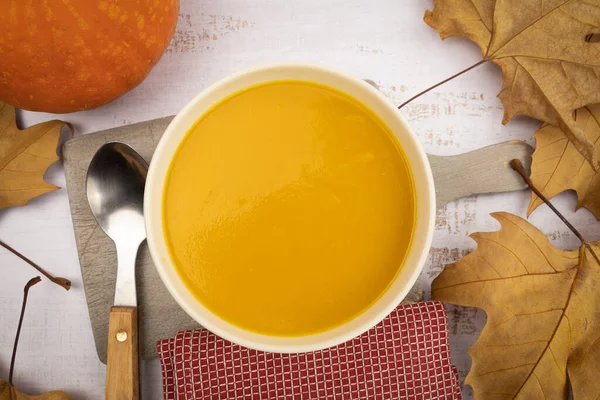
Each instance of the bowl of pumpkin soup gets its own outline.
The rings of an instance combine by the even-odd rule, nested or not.
[[[225,78],[201,92],[169,124],[154,153],[147,178],[144,205],[148,243],[153,260],[166,288],[183,309],[204,327],[227,340],[253,349],[275,352],[301,352],[319,350],[345,342],[375,326],[401,302],[416,281],[425,262],[432,238],[435,208],[435,194],[430,166],[417,137],[392,103],[368,83],[335,70],[304,64],[279,64],[247,70]]]

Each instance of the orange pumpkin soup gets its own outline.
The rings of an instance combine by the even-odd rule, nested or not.
[[[329,330],[359,315],[382,295],[398,273],[409,248],[415,224],[416,205],[413,180],[405,155],[390,130],[372,111],[352,97],[328,87],[304,81],[275,81],[251,87],[227,98],[202,115],[186,136],[173,158],[165,185],[163,211],[166,240],[173,263],[188,288],[202,304],[219,317],[243,329],[272,336],[304,336]]]

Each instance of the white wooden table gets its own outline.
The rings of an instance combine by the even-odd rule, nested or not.
[[[135,90],[104,108],[58,117],[74,124],[79,134],[174,114],[196,94],[212,82],[242,68],[275,61],[307,61],[339,68],[357,76],[375,80],[386,94],[398,104],[412,95],[478,61],[481,57],[478,48],[467,40],[454,38],[442,43],[435,31],[422,21],[424,11],[433,7],[433,0],[181,0],[181,13],[176,34],[167,53],[146,80]],[[31,290],[18,353],[14,383],[23,390],[36,393],[52,389],[64,389],[76,399],[102,399],[104,391],[105,368],[96,356],[78,263],[66,191],[60,190],[32,201],[28,206],[0,211],[0,237],[54,274],[72,279],[73,287],[69,293],[45,280]],[[529,140],[538,125],[534,120],[520,119],[502,127],[502,106],[496,96],[501,86],[501,72],[495,65],[486,64],[418,99],[403,109],[428,153],[446,155],[461,153],[510,139]],[[503,210],[524,216],[530,193],[524,192],[466,198],[451,204],[439,211],[433,246],[421,281],[428,297],[431,281],[445,264],[456,260],[475,245],[467,234],[480,230],[496,230],[498,226],[488,213]],[[23,285],[36,274],[34,270],[4,250],[0,252],[0,377],[7,378],[13,340],[21,304]],[[486,319],[481,310],[448,307],[453,360],[463,380],[471,363],[465,349],[476,339]],[[545,232],[557,247],[575,247],[578,241],[546,207],[541,207],[529,219]],[[573,193],[559,195],[554,203],[590,239],[600,238],[600,226],[586,209],[573,214],[576,201]],[[142,365],[143,398],[162,399],[159,361],[155,360]],[[23,112],[18,115],[21,125],[26,126],[55,117],[46,114]],[[57,163],[50,168],[45,178],[53,184],[64,186],[63,168]],[[470,388],[463,389],[466,398],[473,397]]]

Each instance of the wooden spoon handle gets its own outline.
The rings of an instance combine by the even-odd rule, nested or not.
[[[123,307],[113,306],[110,311],[107,359],[106,392],[106,400],[139,400],[139,373],[137,308],[133,307]]]

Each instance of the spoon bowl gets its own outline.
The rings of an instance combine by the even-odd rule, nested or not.
[[[87,197],[91,210],[99,225],[110,238],[116,243],[125,242],[139,245],[146,237],[143,213],[143,197],[148,165],[144,159],[128,145],[117,142],[111,142],[102,146],[97,152],[89,166],[86,184]]]

